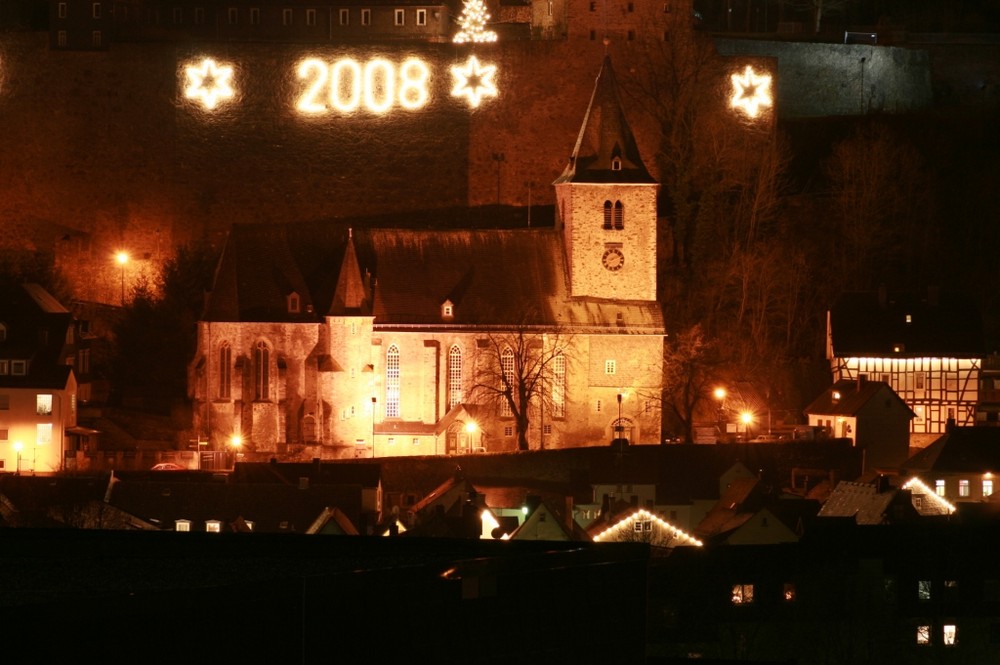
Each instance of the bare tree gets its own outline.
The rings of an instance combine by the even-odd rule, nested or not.
[[[565,389],[564,384],[571,339],[555,331],[522,325],[513,331],[492,333],[479,342],[472,395],[474,401],[491,405],[501,418],[510,417],[515,423],[519,450],[529,450],[528,434],[531,415],[541,408],[550,413],[557,413],[564,408]]]
[[[700,405],[709,398],[717,378],[717,368],[714,345],[705,336],[699,323],[667,339],[664,349],[663,364],[663,390],[662,397],[664,413],[673,418],[682,431],[686,442],[693,442],[693,424]]]

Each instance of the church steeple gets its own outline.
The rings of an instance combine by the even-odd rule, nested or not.
[[[567,167],[554,184],[567,183],[643,183],[650,184],[655,182],[643,163],[635,140],[626,118],[610,56],[605,56],[575,145]]]
[[[361,275],[360,268],[353,241],[353,231],[349,228],[349,237],[342,261],[336,289],[333,296],[328,316],[351,315],[365,314],[367,309],[367,293]]]
[[[562,227],[570,293],[574,297],[627,301],[654,301],[657,295],[657,184],[643,164],[635,138],[627,121],[610,59],[605,57],[568,165],[560,177],[554,181],[557,206],[557,226]]]

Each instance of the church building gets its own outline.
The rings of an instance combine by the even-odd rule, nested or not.
[[[189,370],[189,388],[194,404],[194,434],[218,451],[239,436],[244,454],[286,459],[341,458],[450,454],[604,445],[619,437],[636,444],[659,442],[664,323],[656,292],[658,186],[643,163],[626,117],[609,58],[605,58],[567,167],[555,181],[556,227],[488,230],[353,228],[342,222],[286,224],[236,224],[231,229],[198,330],[198,348]]]

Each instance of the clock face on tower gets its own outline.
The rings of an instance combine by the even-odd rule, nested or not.
[[[625,256],[619,248],[609,248],[604,253],[602,259],[602,263],[605,268],[610,271],[619,271],[624,265]]]

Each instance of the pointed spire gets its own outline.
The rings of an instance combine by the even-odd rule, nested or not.
[[[635,140],[625,115],[610,57],[606,55],[593,92],[578,138],[568,165],[555,183],[579,182],[598,183],[655,183],[642,161]]]
[[[328,315],[362,314],[366,307],[366,293],[353,241],[353,230],[349,229],[348,239],[341,265],[340,272]]]

